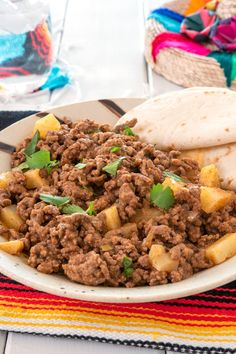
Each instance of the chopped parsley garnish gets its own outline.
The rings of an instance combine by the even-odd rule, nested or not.
[[[75,213],[86,214],[86,211],[81,208],[80,206],[75,205],[71,204],[73,205],[67,205],[63,207],[62,212],[65,214],[73,214]]]
[[[124,129],[124,134],[130,136],[135,136],[135,134],[132,129],[128,126],[127,125]]]
[[[164,171],[163,174],[165,177],[168,177],[177,182],[186,182],[184,183],[188,182],[183,178],[169,171]]]
[[[133,263],[132,259],[128,258],[130,257],[125,256],[123,259],[122,263],[123,269],[123,273],[127,279],[128,278],[131,277],[133,272]]]
[[[75,166],[77,169],[81,169],[85,168],[87,164],[85,163],[79,162],[81,163],[77,163]]]
[[[110,150],[111,153],[116,153],[120,151],[122,149],[120,147],[116,146],[112,146]]]
[[[40,199],[45,202],[49,204],[51,204],[59,207],[69,203],[70,202],[70,198],[68,197],[55,196],[53,195],[41,193],[39,196]]]
[[[115,177],[118,169],[123,159],[124,161],[125,157],[120,157],[120,158],[110,163],[101,169],[104,171],[108,173],[112,176]]]
[[[175,201],[175,199],[172,191],[170,187],[166,187],[159,183],[157,184],[152,186],[150,193],[150,200],[152,203],[160,208],[168,210],[169,209],[172,207]]]
[[[27,156],[26,154],[26,161],[21,164],[18,167],[17,165],[17,169],[40,169],[45,168],[49,171],[47,172],[50,173],[52,167],[55,167],[59,162],[56,160],[50,160],[50,152],[47,150],[41,150],[39,151],[34,153],[30,156]]]
[[[90,216],[96,215],[97,214],[95,209],[94,208],[94,202],[93,201],[89,203],[89,206],[87,210],[86,209],[86,213]]]
[[[24,150],[25,151],[23,151],[26,156],[31,156],[34,152],[35,154],[36,148],[36,147],[40,138],[40,134],[38,130],[37,130],[34,135],[33,137]]]

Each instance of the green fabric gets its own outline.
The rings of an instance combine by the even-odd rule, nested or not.
[[[185,21],[186,26],[188,29],[191,28],[191,30],[197,31],[199,32],[203,30],[204,29],[204,25],[202,21],[201,17],[198,12],[197,14],[191,15],[191,16],[186,18]]]
[[[235,65],[233,65],[233,59],[232,59],[234,55],[230,53],[225,52],[213,51],[207,56],[210,57],[211,57],[218,61],[220,65],[224,72],[226,78],[227,86],[229,87],[231,86],[233,67],[235,68]],[[235,74],[236,76],[236,71]],[[234,61],[235,63],[235,60]],[[235,72],[235,69],[234,70]]]
[[[231,77],[231,81],[233,81],[236,77],[236,53],[232,54],[232,66]]]

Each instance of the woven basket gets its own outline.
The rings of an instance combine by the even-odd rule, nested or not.
[[[154,62],[151,54],[152,42],[157,35],[167,30],[153,18],[146,21],[145,42],[145,55],[147,61],[155,72],[163,76],[167,79],[179,85],[186,87],[200,86],[219,87],[227,87],[225,74],[219,63],[213,58],[198,55],[174,48],[162,49],[156,57],[156,62]],[[219,17],[224,19],[232,16],[236,14],[236,0],[221,0],[221,1],[217,9],[217,13]],[[190,1],[186,0],[175,0],[167,3],[165,7],[181,14],[183,14],[188,7]],[[236,90],[236,80],[231,82],[231,89]]]

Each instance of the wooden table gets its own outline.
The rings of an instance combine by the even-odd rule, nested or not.
[[[81,95],[81,100],[86,100],[111,97],[147,97],[166,92],[180,89],[181,88],[152,73],[150,69],[145,62],[143,54],[144,19],[147,15],[151,7],[161,4],[166,0],[147,1],[137,0],[125,0],[121,1],[115,0],[62,0],[58,1],[52,0],[52,13],[54,28],[57,33],[56,47],[58,57],[66,60],[70,66],[74,79],[78,78]],[[13,333],[0,332],[0,354],[68,354],[93,353],[110,354],[111,350],[115,354],[146,354],[155,352],[150,349],[144,349],[114,345],[82,341],[75,339],[56,338]],[[57,101],[60,102],[60,94],[57,93]],[[159,354],[165,354],[164,351],[154,351]],[[53,97],[48,97],[49,103]]]

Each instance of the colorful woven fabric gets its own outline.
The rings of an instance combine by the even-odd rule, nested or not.
[[[180,31],[181,24],[184,18],[185,17],[177,13],[166,8],[161,8],[153,11],[151,13],[148,18],[149,19],[154,19],[163,25],[168,31],[173,32],[179,33]]]
[[[215,59],[219,64],[225,75],[227,87],[230,87],[232,82],[236,77],[236,61],[234,53],[236,50],[236,15],[231,18],[224,20],[220,20],[217,13],[206,8],[202,8],[190,16],[185,17],[167,8],[161,8],[153,11],[148,19],[153,19],[164,26],[165,32],[158,33],[151,43],[151,50],[153,62],[156,63],[156,58],[161,50],[170,48],[177,49],[197,55],[202,56],[207,56]],[[208,2],[209,8],[215,9],[221,0],[214,0],[209,2],[203,1],[206,6]],[[206,42],[210,44],[214,43],[220,50],[209,50],[210,46],[200,42]],[[201,1],[195,4],[197,7],[201,2]]]
[[[218,21],[216,14],[213,12],[205,9],[201,9],[201,10],[194,14],[185,18],[182,23],[181,26],[181,33],[196,41],[200,41],[199,42],[207,40],[209,37],[210,33],[216,25],[217,25]]]
[[[185,15],[187,16],[192,14],[196,12],[200,9],[206,6],[208,2],[212,1],[210,0],[190,0],[189,3],[189,5],[186,11],[185,10]]]
[[[222,50],[226,51],[235,52],[236,50],[236,16],[232,16],[234,17],[224,20],[220,21],[219,25],[213,29],[212,33],[211,34],[211,39],[216,46]]]
[[[209,54],[210,50],[200,44],[199,44],[195,42],[190,39],[184,37],[180,34],[168,32],[164,32],[156,36],[152,43],[152,55],[154,62],[156,61],[156,57],[162,49],[172,48],[184,50],[191,53],[205,56]]]
[[[226,78],[228,88],[229,87],[231,86],[232,76],[231,78],[232,68],[232,54],[230,53],[221,52],[217,51],[213,51],[215,52],[211,52],[208,56],[213,58],[218,61],[218,62],[223,70]]]
[[[127,344],[149,348],[174,350],[182,353],[203,354],[225,354],[236,353],[236,282],[203,294],[177,300],[167,301],[159,303],[135,304],[108,304],[73,300],[39,292],[19,284],[3,276],[0,276],[0,329],[28,333],[36,333],[62,336],[69,336],[111,343]]]
[[[52,45],[52,38],[50,26],[50,17],[48,20],[41,23],[32,31],[22,34],[8,35],[0,36],[0,45],[1,49],[0,60],[0,78],[4,78],[14,76],[23,76],[33,74],[39,75],[40,74],[49,73],[53,58]]]
[[[220,0],[210,0],[205,6],[205,8],[209,10],[214,11],[216,10],[220,2]]]
[[[236,76],[236,53],[233,53],[232,58],[232,66],[231,77],[231,81],[235,80]]]

